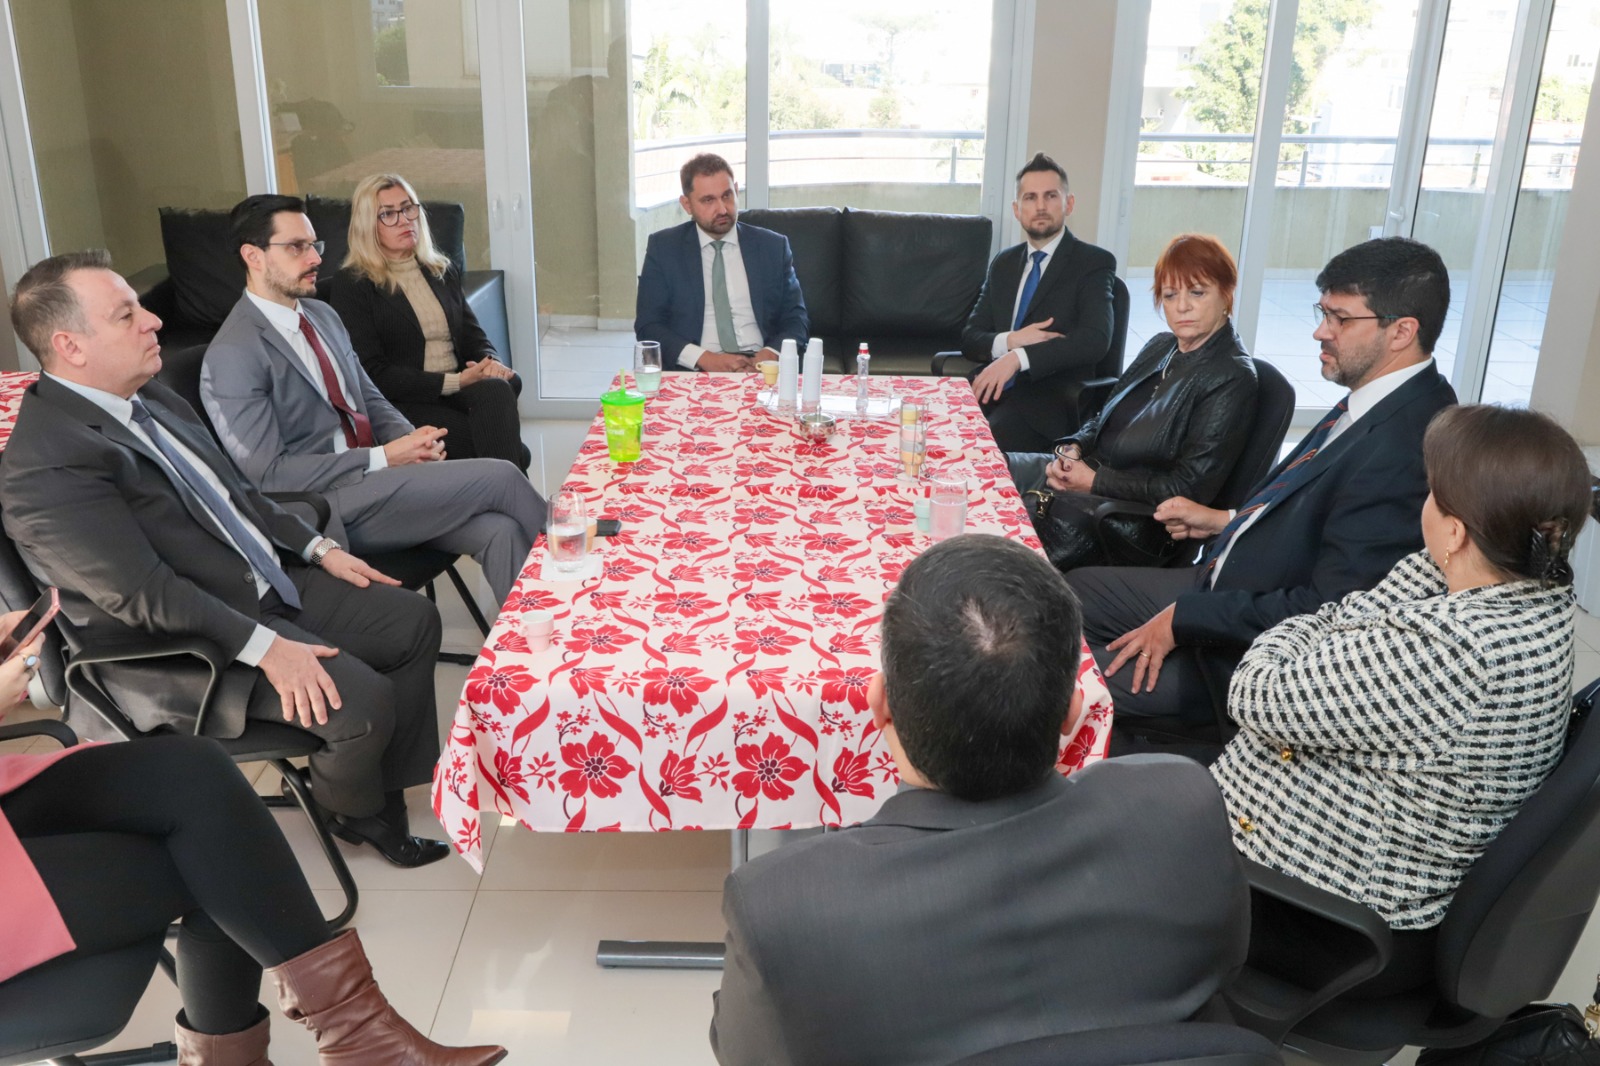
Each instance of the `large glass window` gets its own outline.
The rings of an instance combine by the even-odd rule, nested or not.
[[[1554,10],[1515,208],[1508,251],[1495,316],[1482,395],[1482,401],[1526,405],[1531,394],[1573,179],[1600,43],[1600,0],[1559,0]]]
[[[119,270],[129,275],[164,261],[158,212],[160,207],[227,208],[246,194],[225,0],[13,0],[10,5],[49,243],[56,253],[100,246],[110,250]]]

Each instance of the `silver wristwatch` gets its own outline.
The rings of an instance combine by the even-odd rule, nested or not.
[[[323,537],[315,545],[312,549],[308,560],[311,565],[321,567],[327,555],[341,547],[333,538]]]

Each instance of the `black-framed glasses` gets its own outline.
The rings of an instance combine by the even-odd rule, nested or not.
[[[305,257],[307,253],[314,250],[319,256],[323,254],[326,245],[324,240],[296,240],[284,242],[268,242],[268,247],[284,247],[292,257],[297,259]]]
[[[416,220],[421,212],[421,205],[408,201],[396,207],[380,210],[377,217],[381,224],[391,227],[398,225],[403,217],[406,220]]]
[[[1337,311],[1329,309],[1318,303],[1314,303],[1312,307],[1316,324],[1320,326],[1324,321],[1331,320],[1335,328],[1342,330],[1350,321],[1373,320],[1389,322],[1397,320],[1400,316],[1373,315],[1361,316],[1347,315]]]

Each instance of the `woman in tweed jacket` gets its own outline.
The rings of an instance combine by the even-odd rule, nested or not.
[[[1380,979],[1390,990],[1422,984],[1431,974],[1433,935],[1466,871],[1559,761],[1570,708],[1575,608],[1565,556],[1587,513],[1591,478],[1578,445],[1552,420],[1530,411],[1474,406],[1445,409],[1430,425],[1423,445],[1431,492],[1421,515],[1426,550],[1402,559],[1378,586],[1271,628],[1254,642],[1232,679],[1228,707],[1241,729],[1213,768],[1233,823],[1234,843],[1245,856],[1375,909],[1397,933],[1395,961]]]

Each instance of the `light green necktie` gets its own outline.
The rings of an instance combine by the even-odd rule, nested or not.
[[[723,252],[724,240],[712,241],[714,256],[712,271],[713,307],[719,343],[724,354],[740,352],[727,285]]]

